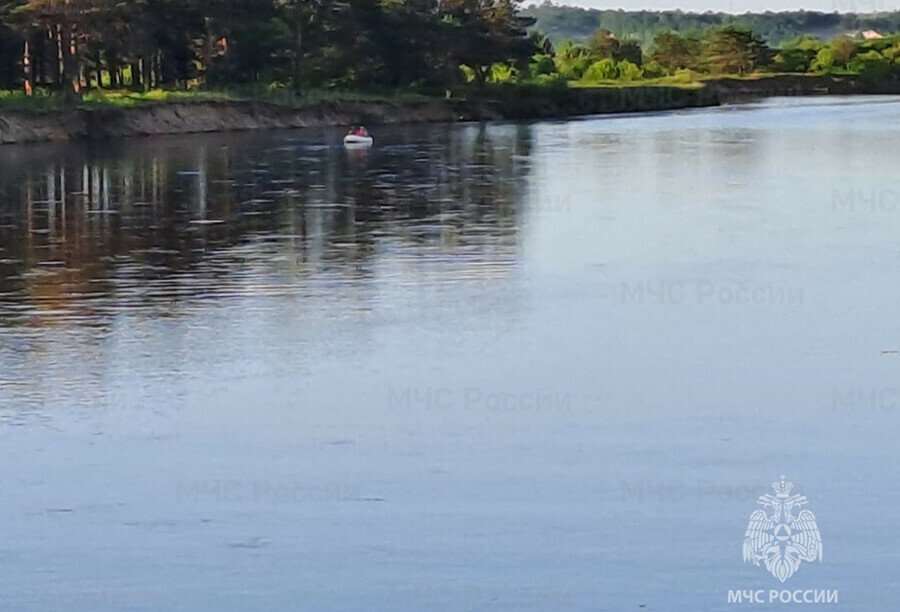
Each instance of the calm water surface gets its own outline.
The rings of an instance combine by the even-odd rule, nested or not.
[[[344,152],[338,131],[317,130],[0,149],[0,608],[12,610],[638,610],[729,610],[728,589],[839,589],[842,610],[894,610],[900,593],[900,548],[895,517],[900,501],[900,377],[900,232],[900,102],[891,98],[785,100],[691,112],[524,125],[417,126],[379,129],[371,152]],[[755,502],[782,473],[809,499],[824,541],[823,563],[805,563],[784,587],[763,569],[742,562],[742,538]]]

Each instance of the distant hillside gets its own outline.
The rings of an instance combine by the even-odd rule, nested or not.
[[[723,13],[689,13],[678,11],[635,11],[584,9],[545,2],[525,8],[522,12],[537,19],[535,29],[549,36],[556,42],[567,40],[583,42],[597,29],[604,28],[620,37],[635,37],[647,45],[658,31],[693,31],[728,23],[739,23],[750,27],[775,46],[804,33],[829,41],[839,35],[871,29],[884,33],[900,32],[900,11],[868,14],[806,12],[808,11],[753,13],[738,15]]]

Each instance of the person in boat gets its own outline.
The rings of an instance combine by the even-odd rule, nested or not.
[[[369,135],[365,127],[361,126],[353,126],[347,134],[350,135],[364,137],[368,137]]]

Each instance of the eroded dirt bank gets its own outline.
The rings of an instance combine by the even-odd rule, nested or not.
[[[632,87],[625,88],[556,90],[548,92],[527,89],[506,94],[496,99],[477,101],[455,100],[438,100],[418,102],[350,101],[327,102],[295,108],[259,102],[225,101],[166,102],[123,108],[80,108],[68,110],[40,111],[0,110],[0,143],[41,142],[80,139],[100,139],[139,136],[339,125],[362,123],[370,125],[398,123],[557,118],[598,113],[651,111],[717,104],[718,100],[707,92],[666,87]]]
[[[83,108],[41,111],[0,110],[0,143],[18,143],[89,139],[98,140],[123,137],[341,125],[360,123],[371,125],[398,123],[565,118],[592,114],[659,111],[708,106],[760,97],[840,94],[900,94],[900,81],[871,82],[843,77],[779,75],[755,80],[723,79],[709,81],[699,88],[648,86],[556,89],[521,87],[500,88],[487,100],[436,100],[413,102],[362,101],[331,101],[295,108],[262,102],[238,101],[159,102],[124,108]]]
[[[750,98],[760,98],[778,96],[847,95],[875,95],[879,94],[900,95],[900,81],[890,79],[875,81],[849,77],[792,75],[776,75],[769,77],[754,79],[742,79],[724,78],[708,81],[704,87],[724,102],[732,102]]]
[[[0,141],[7,143],[116,138],[121,137],[303,127],[345,124],[366,121],[373,124],[403,121],[453,121],[459,118],[450,105],[439,103],[427,103],[398,105],[379,102],[344,102],[313,105],[298,109],[268,103],[232,101],[201,101],[197,102],[167,102],[147,104],[125,108],[82,108],[60,111],[0,111]]]

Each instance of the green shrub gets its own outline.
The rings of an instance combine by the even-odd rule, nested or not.
[[[644,78],[650,79],[663,77],[667,74],[665,70],[657,61],[651,61],[644,64],[642,69]]]
[[[533,57],[533,61],[530,66],[532,74],[537,75],[550,75],[556,72],[556,66],[553,57],[547,54],[538,54]]]
[[[832,72],[836,62],[836,58],[834,50],[829,47],[825,47],[818,52],[815,59],[811,65],[811,70],[826,74]]]
[[[688,69],[678,69],[672,76],[670,80],[675,83],[693,83],[696,79],[695,74],[692,70]]]
[[[617,68],[619,78],[624,81],[633,81],[641,79],[643,75],[641,68],[635,64],[624,59],[623,61],[619,62]]]
[[[517,76],[515,68],[507,64],[496,63],[491,66],[491,73],[488,79],[492,82],[499,83],[511,83],[517,81]]]
[[[850,63],[850,69],[857,73],[863,78],[871,80],[881,79],[887,77],[892,71],[890,59],[889,60],[876,51],[872,50],[856,56]]]
[[[799,48],[789,48],[781,51],[775,56],[774,69],[778,72],[803,73],[807,72],[816,57],[816,53],[811,50],[807,50]]]
[[[611,58],[605,58],[591,64],[583,75],[582,80],[589,82],[595,82],[605,80],[612,80],[618,78],[619,75],[617,63]]]

